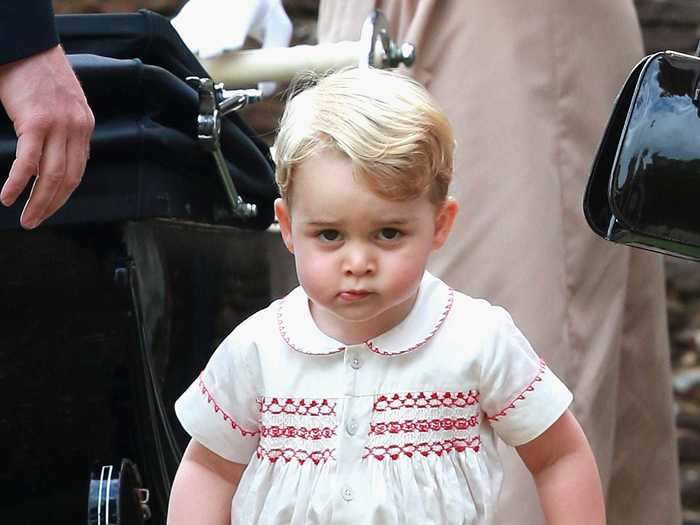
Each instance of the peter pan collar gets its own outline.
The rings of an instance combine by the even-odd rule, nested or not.
[[[407,317],[398,325],[386,332],[363,343],[373,352],[382,355],[390,356],[403,354],[420,348],[439,330],[451,309],[453,301],[453,290],[426,271],[420,285],[416,302]],[[311,315],[308,298],[302,287],[297,287],[278,303],[277,322],[280,336],[289,347],[299,352],[312,355],[328,355],[345,351],[346,345],[328,336],[319,330]]]

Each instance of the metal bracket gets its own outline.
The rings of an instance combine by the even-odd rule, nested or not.
[[[134,489],[137,498],[141,509],[143,520],[150,520],[152,517],[152,513],[149,505],[150,497],[150,493],[149,489],[143,488]]]
[[[695,90],[693,94],[693,101],[696,105],[700,106],[700,80],[699,80],[696,85]],[[700,41],[699,39],[694,56],[696,57],[700,57]]]
[[[199,97],[198,130],[198,139],[204,148],[212,154],[216,165],[217,171],[222,183],[233,214],[237,218],[245,219],[253,217],[257,214],[257,208],[255,204],[244,202],[240,196],[230,175],[227,164],[220,147],[221,119],[230,112],[239,110],[250,103],[259,101],[263,94],[256,89],[235,90],[231,91],[225,90],[222,83],[215,84],[212,79],[192,76],[185,79],[198,93]]]
[[[375,10],[369,14],[363,25],[360,41],[363,50],[367,50],[367,54],[363,57],[360,65],[378,68],[394,68],[402,64],[410,68],[415,61],[416,54],[415,45],[405,42],[399,46],[390,38],[387,19],[380,10]]]

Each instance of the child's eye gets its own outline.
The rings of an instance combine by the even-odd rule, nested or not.
[[[329,229],[320,231],[318,234],[319,239],[326,242],[331,242],[340,240],[340,233],[336,230]]]
[[[391,241],[394,240],[398,240],[402,235],[400,231],[396,229],[392,228],[382,228],[379,233],[379,238],[382,240],[387,240]]]

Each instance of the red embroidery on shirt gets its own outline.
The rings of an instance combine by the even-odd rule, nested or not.
[[[525,399],[527,393],[534,391],[535,383],[542,381],[542,376],[545,371],[547,366],[544,360],[540,359],[539,365],[539,369],[534,379],[509,403],[500,411],[492,416],[487,415],[487,420],[497,422],[500,418],[506,416],[508,411],[514,408],[517,401],[520,401]]]
[[[432,338],[442,325],[447,317],[452,307],[454,298],[454,293],[452,289],[448,289],[448,301],[441,316],[429,334],[417,343],[405,350],[392,352],[393,351],[384,351],[375,346],[374,342],[370,340],[365,343],[372,352],[382,355],[389,356],[393,356],[403,354],[409,352],[418,348],[425,344],[430,338]]]
[[[298,399],[273,397],[271,398],[258,398],[257,402],[260,413],[283,414],[297,415],[320,416],[336,415],[336,403],[325,399]]]
[[[418,432],[461,430],[466,430],[479,425],[479,417],[475,415],[468,418],[442,418],[432,419],[396,421],[375,423],[371,423],[369,435],[376,435]]]
[[[475,452],[479,452],[480,446],[480,436],[475,436],[469,440],[456,438],[448,440],[431,442],[426,442],[415,444],[410,443],[402,445],[391,445],[383,446],[365,447],[366,452],[362,459],[365,459],[371,456],[380,461],[388,457],[389,459],[396,460],[402,455],[406,456],[410,458],[415,454],[426,456],[433,454],[440,456],[444,453],[448,453],[452,451],[461,452],[470,449]]]
[[[298,352],[306,354],[319,355],[329,355],[341,352],[345,350],[345,347],[341,347],[327,352],[313,352],[307,351],[293,344],[287,333],[285,326],[282,312],[285,299],[281,299],[277,312],[277,318],[278,330],[282,338],[289,347]]]
[[[314,427],[309,428],[305,427],[285,426],[268,426],[262,425],[259,430],[262,438],[296,438],[308,440],[318,440],[331,438],[336,436],[336,427],[326,427],[322,428]]]
[[[295,460],[302,464],[306,461],[310,460],[315,464],[335,459],[334,455],[335,449],[327,449],[311,452],[299,449],[285,448],[276,448],[266,449],[261,446],[258,446],[256,453],[258,459],[267,458],[270,462],[274,463],[281,458],[287,463],[293,460]]]
[[[461,392],[429,393],[425,392],[387,395],[380,395],[376,400],[374,404],[374,412],[380,412],[391,410],[396,410],[404,408],[461,408],[474,405],[479,402],[479,392],[475,390],[471,390],[467,392]]]
[[[395,351],[382,350],[371,340],[364,342],[369,350],[380,355],[389,356],[400,355],[414,350],[424,345],[428,340],[432,338],[442,325],[450,312],[454,301],[454,293],[453,289],[449,288],[447,302],[440,317],[431,331],[421,340],[416,343],[412,346],[403,350]],[[280,335],[287,345],[294,350],[301,353],[315,355],[330,355],[345,351],[346,347],[341,347],[324,352],[314,352],[306,350],[294,344],[291,340],[287,332],[284,321],[283,308],[286,298],[281,300],[276,314],[278,329]]]
[[[206,396],[208,404],[212,405],[215,413],[220,413],[224,420],[228,422],[233,430],[237,430],[243,437],[254,436],[260,432],[243,429],[231,416],[230,416],[220,407],[213,396],[210,392],[209,392],[200,374],[199,382],[199,386],[202,394]]]

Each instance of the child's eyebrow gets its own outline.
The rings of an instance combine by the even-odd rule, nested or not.
[[[335,226],[339,224],[339,221],[327,220],[313,220],[311,221],[306,221],[305,220],[304,225],[312,227],[320,227]]]
[[[384,218],[376,223],[378,224],[387,225],[405,225],[413,222],[412,219],[402,217],[398,218]]]
[[[401,217],[390,218],[373,221],[375,225],[392,226],[400,226],[409,224],[413,222],[412,219]],[[303,225],[311,227],[330,227],[339,225],[343,221],[331,220],[313,220],[309,221],[305,221]]]

